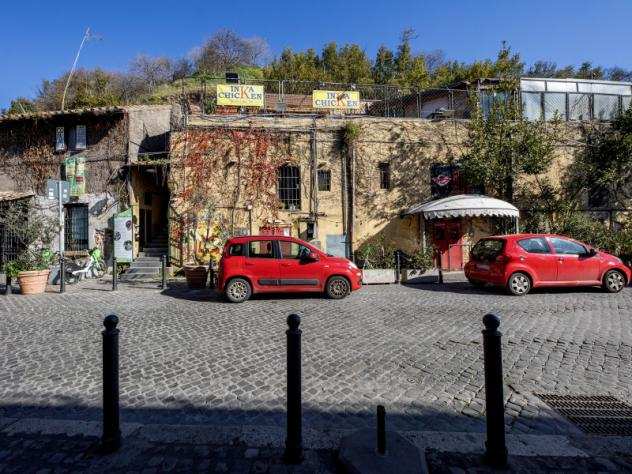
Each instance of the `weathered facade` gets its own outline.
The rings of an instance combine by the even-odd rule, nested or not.
[[[34,195],[36,208],[55,218],[58,214],[58,202],[47,197],[47,180],[72,179],[76,186],[70,190],[70,201],[64,205],[65,223],[65,248],[68,255],[81,255],[91,248],[100,247],[109,258],[111,251],[111,219],[114,214],[129,207],[137,210],[140,205],[134,190],[138,185],[138,172],[133,165],[143,153],[166,152],[171,114],[171,106],[144,107],[112,107],[29,114],[0,118],[0,190],[28,192]],[[53,242],[54,249],[59,248],[59,242]]]

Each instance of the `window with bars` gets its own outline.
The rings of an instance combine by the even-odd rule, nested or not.
[[[379,171],[380,184],[380,188],[388,190],[391,188],[391,182],[390,163],[380,163],[378,167]]]
[[[300,169],[296,166],[284,165],[278,168],[278,198],[283,203],[284,209],[296,210],[301,208]]]
[[[331,191],[331,170],[318,170],[317,176],[318,180],[318,191]]]
[[[89,246],[88,233],[88,206],[85,204],[66,205],[65,232],[65,247],[67,251],[75,251],[88,250]]]

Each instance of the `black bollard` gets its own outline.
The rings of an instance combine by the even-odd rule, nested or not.
[[[6,283],[5,286],[5,295],[11,295],[12,293],[12,279],[10,275],[8,274],[4,274],[6,275],[5,278]]]
[[[485,328],[482,332],[483,336],[486,406],[486,416],[487,434],[485,460],[490,466],[501,468],[507,466],[507,451],[505,439],[502,360],[501,333],[498,329],[500,322],[500,318],[493,314],[487,314],[482,318]]]
[[[162,277],[161,288],[163,290],[167,288],[166,265],[166,255],[162,255],[161,260],[161,273]]]
[[[113,257],[112,264],[112,290],[115,291],[118,289],[117,267],[117,261],[116,257]]]
[[[438,282],[439,284],[443,284],[444,283],[443,274],[443,270],[440,268],[439,267],[438,274]]]
[[[289,464],[297,464],[302,462],[303,458],[302,431],[301,369],[301,343],[300,316],[296,314],[292,314],[288,316],[287,321],[289,328],[286,332],[287,338],[287,430],[286,445],[284,457],[285,462]]]
[[[401,281],[401,251],[397,249],[394,253],[396,272],[396,283],[400,283]]]
[[[121,444],[121,440],[119,406],[119,346],[118,342],[119,332],[117,328],[118,318],[116,315],[112,314],[106,317],[103,322],[106,329],[102,332],[103,344],[103,432],[101,442],[101,448],[103,452],[110,453],[118,450]]]
[[[64,293],[65,291],[65,261],[64,257],[60,257],[60,293]]]
[[[378,405],[377,408],[377,453],[382,456],[386,454],[386,443],[385,420],[385,409],[383,405]]]

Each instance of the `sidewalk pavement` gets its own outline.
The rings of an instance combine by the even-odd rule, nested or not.
[[[116,454],[104,455],[96,453],[101,427],[99,422],[27,418],[0,418],[0,472],[165,472],[306,473],[338,473],[337,453],[342,437],[352,434],[353,430],[304,431],[305,461],[296,467],[283,464],[284,429],[276,426],[237,426],[165,425],[126,423],[122,425],[123,446]],[[588,472],[632,472],[632,438],[543,435],[508,435],[509,471],[523,473],[561,471]],[[485,437],[483,433],[408,431],[400,432],[423,452],[430,472],[492,472],[482,462]]]

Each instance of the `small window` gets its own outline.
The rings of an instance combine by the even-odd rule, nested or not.
[[[518,243],[519,246],[527,252],[530,253],[547,254],[551,252],[544,238],[530,238],[528,239],[520,240]]]
[[[391,188],[390,163],[379,163],[380,186],[381,189],[389,190]]]
[[[310,251],[307,247],[294,242],[284,241],[280,241],[281,252],[282,258],[287,259],[299,259],[310,253]]]
[[[82,150],[86,149],[87,144],[86,133],[86,125],[77,125],[75,135],[75,150]]]
[[[297,166],[283,165],[278,170],[278,198],[283,203],[284,209],[293,210],[297,210],[301,208],[300,170]]]
[[[318,191],[331,191],[331,174],[330,170],[318,170]]]
[[[578,243],[564,239],[560,238],[550,238],[551,242],[554,248],[556,253],[560,254],[573,255],[585,255],[588,253],[585,247]]]
[[[273,241],[271,240],[260,240],[256,241],[251,241],[249,244],[249,257],[254,258],[274,258]]]
[[[65,131],[64,127],[56,127],[56,132],[55,151],[65,151],[66,149],[65,138]]]
[[[244,252],[244,245],[242,244],[235,244],[231,245],[228,252],[230,256],[243,256]]]

